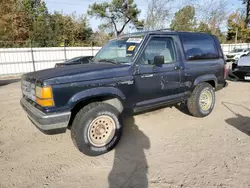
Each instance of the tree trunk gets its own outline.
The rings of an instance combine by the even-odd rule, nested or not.
[[[112,22],[114,26],[115,30],[115,34],[117,38],[121,33],[122,33],[125,28],[125,26],[129,23],[131,19],[128,19],[123,25],[121,29],[119,30],[118,31],[117,26],[115,22],[114,21],[113,19]]]
[[[245,29],[247,29],[249,24],[250,24],[249,21],[250,23],[250,0],[247,0],[246,3],[246,12],[245,25]]]

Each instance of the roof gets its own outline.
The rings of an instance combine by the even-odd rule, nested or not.
[[[167,34],[165,33],[172,34],[180,34],[187,33],[185,34],[189,33],[192,34],[190,33],[194,33],[199,34],[197,33],[204,34],[208,34],[206,33],[198,32],[194,32],[178,31],[174,31],[170,29],[160,29],[160,30],[144,31],[131,33],[122,35],[119,37],[124,37],[139,36],[143,35],[156,34]]]

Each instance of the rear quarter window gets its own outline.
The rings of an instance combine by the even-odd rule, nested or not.
[[[207,34],[199,33],[181,33],[180,36],[180,38],[182,42],[185,54],[187,60],[196,60],[211,59],[215,59],[219,58],[219,55],[218,50],[215,44],[215,42],[212,36]]]

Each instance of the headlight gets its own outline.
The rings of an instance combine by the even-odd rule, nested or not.
[[[51,86],[47,86],[43,87],[36,86],[36,102],[40,105],[44,107],[49,107],[54,106],[54,103],[52,90]]]

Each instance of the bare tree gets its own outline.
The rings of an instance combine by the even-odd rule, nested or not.
[[[228,6],[228,0],[206,0],[205,3],[202,1],[199,3],[198,4],[196,9],[198,14],[198,20],[199,20],[207,24],[209,27],[212,33],[213,33],[219,28],[223,28],[221,27],[226,26],[227,17],[229,16]]]
[[[195,7],[197,23],[201,23],[207,25],[209,29],[212,33],[215,33],[219,29],[226,28],[227,24],[227,19],[231,12],[228,8],[229,0],[205,0],[207,1],[201,0],[183,0],[181,6],[189,5]]]
[[[212,32],[219,28],[223,26],[224,23],[225,25],[227,20],[228,14],[227,7],[228,1],[226,0],[211,0],[210,8],[208,10],[208,15],[209,16],[205,17],[208,24],[209,25]]]
[[[164,28],[169,17],[170,15],[171,7],[170,3],[174,0],[150,0],[149,4],[148,5],[147,15],[144,26],[145,29],[150,30],[159,29]]]
[[[243,6],[244,4],[246,8],[245,12],[246,14],[245,21],[245,28],[247,29],[250,23],[250,0],[243,0]]]

